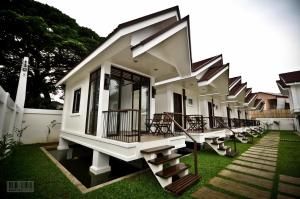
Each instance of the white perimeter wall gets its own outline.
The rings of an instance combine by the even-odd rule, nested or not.
[[[271,125],[269,127],[270,130],[289,130],[293,131],[297,129],[297,122],[295,118],[256,118],[256,120],[260,120],[262,124],[263,123],[270,123]],[[279,123],[279,125],[275,124],[274,121],[278,121]],[[298,130],[299,132],[299,128],[298,126]]]
[[[48,130],[47,126],[49,125],[50,126],[51,121],[56,120],[57,123],[61,123],[62,115],[62,110],[58,110],[36,109],[29,109],[25,108],[24,111],[23,122],[22,127],[24,127],[28,126],[24,131],[21,140],[23,144],[43,143],[50,142],[54,142],[58,141],[58,139],[60,132],[61,124],[57,124],[54,128],[51,129],[51,133],[50,133],[47,141]]]

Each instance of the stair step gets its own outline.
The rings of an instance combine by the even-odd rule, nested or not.
[[[163,146],[155,147],[141,150],[141,153],[146,154],[157,153],[164,152],[162,151],[168,150],[174,148],[174,146],[170,145],[165,145]]]
[[[204,139],[215,139],[220,137],[215,136],[213,137],[207,137]]]
[[[230,157],[234,157],[239,154],[237,153],[239,152],[232,151],[228,152],[226,152],[225,156]]]
[[[200,176],[193,174],[189,174],[181,178],[176,181],[165,187],[165,189],[173,193],[178,194],[182,193],[183,191],[196,182],[200,179]]]
[[[166,178],[176,175],[185,170],[191,167],[189,166],[191,165],[187,165],[183,163],[179,163],[179,164],[174,165],[162,170],[162,171],[156,173],[156,175],[162,177],[162,178]]]
[[[159,157],[156,158],[148,161],[150,163],[156,165],[162,164],[168,162],[172,160],[174,160],[183,156],[184,155],[178,154],[169,154],[171,155],[167,155]]]
[[[218,145],[224,143],[224,141],[219,141],[215,142],[211,142],[212,145]]]
[[[222,148],[218,148],[218,150],[224,151],[232,147],[228,146],[225,146]]]

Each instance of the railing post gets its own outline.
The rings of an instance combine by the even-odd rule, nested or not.
[[[204,131],[204,119],[202,114],[201,116],[201,126],[202,134]]]
[[[194,142],[194,149],[193,153],[194,155],[194,165],[195,169],[194,167],[195,171],[195,174],[198,175],[198,159],[197,155],[198,157],[197,152],[197,144],[198,143]]]
[[[138,142],[142,141],[141,140],[141,135],[140,137],[141,129],[141,109],[139,109],[138,112]]]

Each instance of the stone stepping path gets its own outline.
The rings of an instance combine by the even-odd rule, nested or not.
[[[287,197],[291,198],[291,196],[296,197],[300,197],[300,178],[293,177],[284,175],[280,175],[279,180],[278,192],[279,192],[281,196],[279,197],[284,198],[284,197],[287,198]],[[284,195],[282,194],[288,194],[288,196]]]
[[[240,173],[235,172],[228,170],[224,169],[226,170],[222,170],[219,174],[220,175],[234,180],[243,182],[255,185],[260,186],[267,189],[271,190],[273,185],[273,182],[270,180],[265,179],[252,176]]]
[[[281,182],[285,182],[297,185],[300,185],[300,178],[293,177],[284,175],[280,175],[280,180]]]
[[[242,154],[241,155],[241,156],[255,158],[259,159],[272,161],[276,162],[277,160],[277,158],[268,157],[257,155],[250,154],[244,153]]]
[[[246,161],[258,163],[272,166],[276,166],[276,162],[272,161],[262,160],[254,158],[240,156],[238,159],[240,160],[244,160]]]
[[[233,197],[224,193],[212,190],[212,189],[205,187],[202,188],[192,194],[192,197],[200,199],[213,199],[211,198],[216,199],[232,199],[236,197]]]
[[[272,152],[278,152],[278,150],[277,149],[273,149],[261,147],[251,147],[250,149],[262,150]]]
[[[271,198],[273,185],[273,181],[275,177],[279,138],[279,133],[273,132],[275,133],[270,133],[262,138],[258,143],[250,148],[219,173],[217,177],[212,178],[209,182],[212,187],[209,188],[205,187],[200,188],[199,190],[192,194],[193,197],[198,198],[234,198],[231,194],[243,196],[243,197],[256,199],[261,198]],[[282,176],[283,180],[299,182],[297,180]],[[228,192],[228,194],[212,189],[216,187]],[[284,198],[288,197],[282,192],[283,194],[278,195],[278,198]],[[287,186],[296,186],[295,185],[287,184]],[[294,191],[293,187],[288,187]],[[286,186],[285,184],[281,186]]]
[[[248,151],[243,154],[245,154],[260,155],[261,156],[268,157],[277,158],[277,155],[273,154],[267,154],[263,152],[258,152]]]
[[[239,160],[234,160],[233,163],[236,164],[244,166],[252,167],[253,168],[260,169],[272,172],[275,172],[276,168],[277,167],[271,166],[270,166],[262,164],[250,162]]]
[[[241,195],[246,196],[249,198],[255,199],[262,198],[270,198],[271,194],[271,192],[265,191],[246,185],[239,183],[233,182],[233,181],[217,177],[212,178],[209,183],[217,187],[219,187],[228,191],[231,192]]]
[[[269,179],[273,179],[275,174],[272,172],[263,171],[258,169],[252,169],[254,168],[245,167],[231,164],[226,167],[226,168],[232,170],[239,172],[245,173],[248,174],[257,176]]]
[[[279,153],[277,152],[263,150],[259,150],[250,148],[249,150],[248,148],[248,151],[257,152],[261,152],[267,154],[271,154],[276,155]]]
[[[278,196],[277,194],[277,199],[294,199],[296,198],[284,195],[279,194]]]
[[[282,193],[284,193],[299,197],[300,197],[300,187],[295,185],[285,184],[280,182],[279,185],[278,191]]]

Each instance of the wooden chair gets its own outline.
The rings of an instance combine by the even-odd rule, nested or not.
[[[147,125],[148,123],[150,133],[158,134],[162,133],[161,123],[162,119],[162,114],[154,114],[153,119],[147,119]],[[155,127],[155,131],[153,132],[151,128],[153,127],[154,129]]]
[[[189,128],[188,127],[187,131],[192,130],[190,131],[199,130],[197,129],[198,127],[198,120],[197,122],[196,118],[190,117],[188,114],[186,117],[187,124],[188,122]]]
[[[173,113],[168,113],[168,115],[164,114],[163,113],[163,117],[161,123],[159,124],[160,126],[161,132],[165,134],[168,134],[169,133],[173,135],[172,128],[172,122],[173,122],[171,118],[169,117],[172,117],[173,119],[174,115]],[[163,129],[166,129],[164,132]]]

